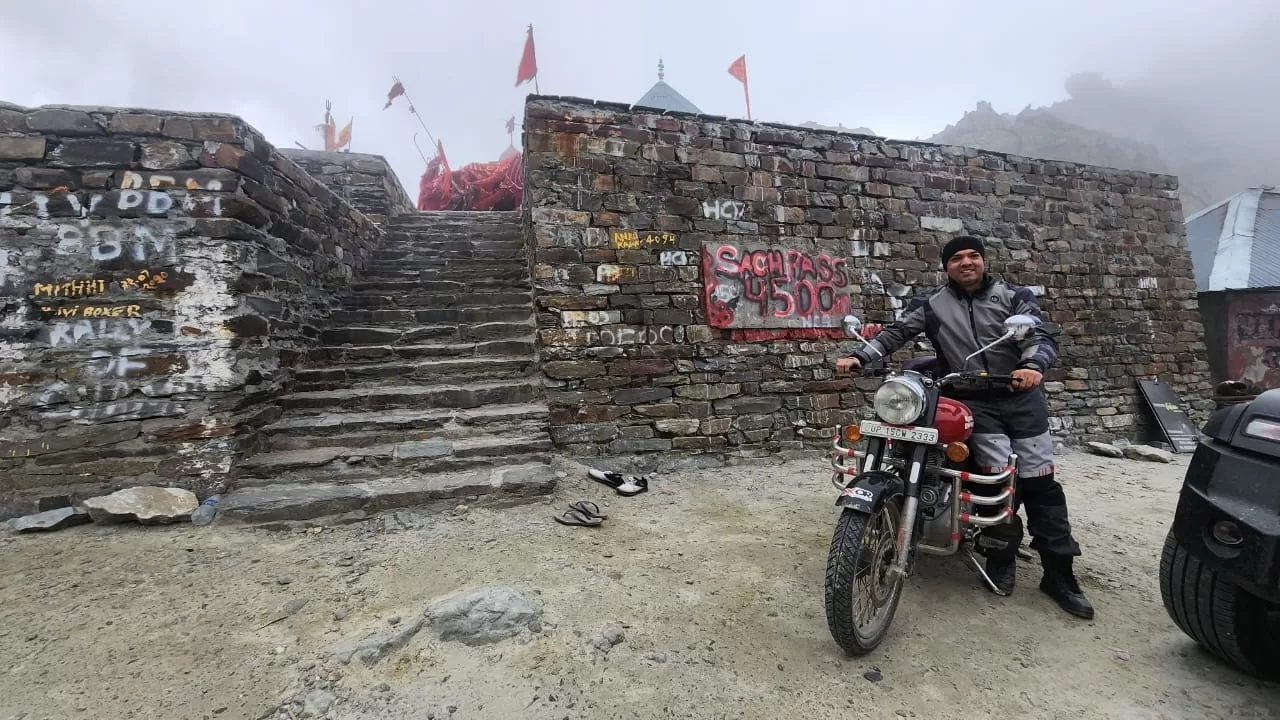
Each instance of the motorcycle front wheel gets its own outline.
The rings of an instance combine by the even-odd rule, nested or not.
[[[875,516],[846,508],[837,523],[828,558],[825,588],[825,607],[830,632],[839,646],[849,655],[864,655],[875,649],[886,637],[901,596],[902,581],[900,577],[890,580],[888,571],[896,559],[896,543],[903,499],[900,494],[889,498]]]

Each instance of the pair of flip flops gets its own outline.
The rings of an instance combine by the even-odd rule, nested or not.
[[[577,501],[569,505],[570,509],[554,519],[558,522],[565,525],[582,526],[599,526],[608,516],[601,513],[599,508],[596,504],[589,501]]]
[[[648,491],[648,482],[651,475],[633,476],[626,476],[616,472],[593,469],[588,470],[589,477],[614,489],[619,495],[632,496]]]

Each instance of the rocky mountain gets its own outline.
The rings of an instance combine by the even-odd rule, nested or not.
[[[930,138],[930,142],[983,148],[1038,158],[1052,159],[1153,172],[1171,172],[1155,146],[1119,137],[1063,120],[1050,110],[1028,108],[1015,115],[997,113],[988,102],[979,102],[975,110],[967,113],[957,122]]]
[[[1064,82],[1068,98],[1044,107],[1024,110],[1014,115],[996,113],[989,103],[981,103],[958,122],[934,136],[930,141],[973,146],[1032,156],[1176,174],[1179,178],[1184,212],[1188,215],[1258,185],[1280,186],[1280,93],[1276,93],[1276,68],[1280,68],[1280,43],[1275,42],[1276,28],[1280,28],[1280,5],[1273,7],[1271,21],[1253,23],[1230,37],[1190,47],[1170,47],[1162,56],[1152,58],[1147,69],[1120,85],[1095,72],[1077,73]]]

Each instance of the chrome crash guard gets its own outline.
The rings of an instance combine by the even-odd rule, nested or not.
[[[964,526],[985,527],[1002,524],[1013,517],[1018,456],[1011,453],[1007,468],[993,474],[980,474],[931,465],[923,469],[928,474],[951,479],[953,483],[950,518],[950,541],[944,547],[921,542],[917,549],[928,554],[941,555],[955,554],[961,546]],[[885,473],[879,471],[891,468],[901,470],[902,459],[890,458],[878,463],[875,455],[844,446],[842,426],[836,428],[831,455],[833,486],[842,491],[841,504],[869,512],[877,510],[885,491]],[[903,509],[903,520],[897,543],[895,571],[905,573],[908,557],[908,543],[914,528],[918,499],[908,496]],[[964,483],[1001,487],[995,495],[976,495],[963,489]],[[999,507],[999,511],[992,516],[978,515],[962,511],[963,503],[979,506]]]

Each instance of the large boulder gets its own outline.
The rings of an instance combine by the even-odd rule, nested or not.
[[[114,493],[85,500],[83,505],[95,523],[116,523],[134,521],[144,524],[167,524],[189,519],[199,503],[195,494],[185,489],[164,487],[144,486],[123,489]]]
[[[520,591],[511,587],[499,586],[477,590],[468,594],[440,601],[427,609],[427,615],[434,629],[442,640],[456,640],[468,645],[481,645],[495,643],[519,634],[523,629],[540,621],[542,610],[538,605],[531,601]]]

